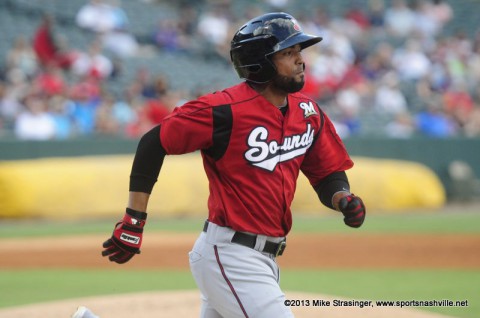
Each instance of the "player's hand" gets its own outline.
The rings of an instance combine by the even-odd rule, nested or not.
[[[338,206],[339,210],[344,216],[344,223],[348,226],[355,228],[360,227],[363,223],[365,219],[366,213],[366,209],[364,204],[360,197],[355,196],[354,194],[350,194],[340,199]]]
[[[128,261],[135,255],[140,253],[140,249],[143,239],[143,229],[145,225],[147,214],[146,212],[140,212],[127,208],[126,213],[121,221],[116,224],[111,238],[103,243],[103,247],[102,256],[108,256],[110,261],[120,264],[126,263]]]

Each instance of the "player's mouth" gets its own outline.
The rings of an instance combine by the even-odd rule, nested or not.
[[[302,70],[298,72],[296,72],[295,76],[302,79],[305,77],[304,71]]]

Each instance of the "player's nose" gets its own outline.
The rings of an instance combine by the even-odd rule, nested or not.
[[[295,52],[295,58],[296,58],[295,60],[297,65],[303,64],[305,63],[301,50],[299,50]]]

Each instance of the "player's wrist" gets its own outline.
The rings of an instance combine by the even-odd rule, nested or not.
[[[147,213],[145,212],[138,211],[127,207],[126,212],[122,220],[122,223],[131,226],[138,228],[143,228],[145,225],[147,217]]]
[[[339,205],[341,199],[351,194],[349,191],[342,190],[333,194],[332,199],[332,205],[336,211],[341,211]]]

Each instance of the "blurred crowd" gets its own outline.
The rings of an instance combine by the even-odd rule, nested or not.
[[[151,22],[152,30],[145,30],[148,39],[140,41],[129,29],[129,16],[118,0],[89,0],[78,12],[75,18],[76,27],[95,35],[88,47],[71,47],[55,22],[55,17],[46,14],[34,33],[18,35],[7,54],[0,76],[0,133],[21,139],[40,140],[61,139],[97,135],[137,138],[186,101],[206,92],[172,89],[166,76],[144,68],[135,70],[135,75],[118,96],[109,91],[107,84],[122,75],[122,61],[133,59],[147,47],[170,54],[188,54],[193,57],[229,63],[229,46],[234,31],[248,19],[263,13],[266,6],[272,11],[284,11],[289,4],[289,0],[262,0],[262,7],[253,3],[239,16],[233,11],[233,1],[179,1],[176,8],[178,16]],[[341,137],[374,134],[396,138],[407,138],[418,135],[437,137],[463,136],[480,137],[480,29],[472,37],[459,30],[454,34],[446,35],[443,28],[454,19],[455,9],[442,0],[394,0],[387,6],[383,0],[370,0],[367,7],[352,5],[340,15],[330,15],[326,8],[318,7],[304,12],[291,12],[299,21],[305,32],[320,35],[324,38],[320,44],[305,51],[307,81],[303,91],[315,99],[333,119]],[[149,2],[154,9],[156,0],[136,0]],[[205,10],[197,10],[200,3]]]

